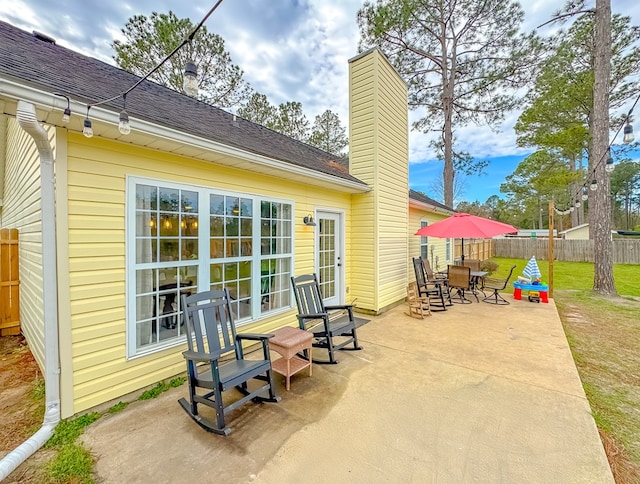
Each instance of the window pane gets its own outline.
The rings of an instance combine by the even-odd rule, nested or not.
[[[181,199],[182,203],[181,206],[183,212],[192,213],[198,213],[198,196],[197,192],[187,191],[183,190],[181,193]]]
[[[290,306],[290,279],[291,275],[290,266],[290,259],[286,259],[273,259],[263,260],[261,264],[261,309],[263,313],[273,310]]]
[[[241,199],[241,206],[240,215],[243,217],[247,217],[251,218],[253,215],[253,203],[251,199]]]
[[[226,197],[226,215],[229,215],[238,216],[240,212],[239,198],[235,197]]]
[[[149,186],[145,185],[138,185],[136,188],[136,208],[143,210],[150,210],[157,209],[157,191],[156,187]]]
[[[160,239],[160,261],[175,261],[179,260],[179,242],[177,238],[172,239],[170,238]]]
[[[198,236],[198,217],[191,215],[183,215],[181,223],[181,235],[186,236]]]
[[[210,197],[210,214],[220,215],[224,215],[224,196],[220,195],[216,195],[212,194]]]
[[[179,190],[177,189],[165,188],[161,187],[159,191],[160,206],[160,210],[163,211],[177,212],[179,205]]]
[[[219,237],[224,236],[224,217],[211,217],[210,222],[210,235],[213,237]]]

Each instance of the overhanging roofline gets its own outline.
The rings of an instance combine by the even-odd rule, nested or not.
[[[417,208],[421,208],[426,209],[432,212],[446,214],[450,215],[456,212],[453,210],[447,210],[437,206],[430,204],[418,201],[410,198],[409,201],[409,205]]]
[[[230,146],[137,118],[132,116],[131,120],[136,132],[184,145],[199,148],[206,151],[251,162],[256,172],[272,174],[274,169],[282,172],[283,177],[292,180],[299,180],[301,176],[305,177],[310,184],[330,188],[337,191],[351,193],[366,193],[372,189],[363,183],[359,183],[305,168],[262,155]],[[0,95],[16,101],[21,100],[33,103],[37,109],[50,113],[57,111],[62,112],[66,106],[66,101],[50,93],[5,78],[0,78]],[[93,106],[91,110],[90,118],[94,122],[100,122],[117,127],[119,120],[119,113],[104,108],[100,106]],[[71,101],[72,112],[76,114],[76,118],[86,111],[86,104]],[[227,163],[223,160],[216,160],[215,163],[227,166],[237,166],[237,163]],[[81,132],[81,122],[76,130],[69,125],[64,127],[72,131]],[[102,136],[107,139],[116,139],[106,136]],[[49,124],[58,125],[45,120]],[[135,145],[134,141],[129,143]]]

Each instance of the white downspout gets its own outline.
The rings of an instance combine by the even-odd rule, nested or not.
[[[0,462],[0,482],[4,479],[37,450],[52,436],[54,429],[60,420],[60,385],[59,340],[58,327],[56,237],[55,212],[55,183],[53,151],[48,139],[48,134],[37,121],[34,105],[23,101],[18,101],[16,116],[19,124],[35,141],[40,157],[42,238],[43,293],[45,377],[45,411],[43,425],[36,433],[7,455]]]

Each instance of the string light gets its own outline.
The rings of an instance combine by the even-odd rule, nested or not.
[[[197,77],[197,67],[192,61],[187,62],[183,76],[183,89],[186,94],[193,97],[197,96],[199,92]]]
[[[70,100],[68,96],[58,93],[54,93],[55,96],[57,96],[65,98],[67,102],[67,105],[63,112],[62,121],[62,122],[66,124],[70,121],[71,112],[70,107]]]
[[[630,121],[630,117],[631,111],[627,117],[627,119],[626,124],[624,128],[623,135],[623,142],[626,144],[632,143],[634,140],[633,128],[629,121]]]
[[[90,119],[89,118],[89,111],[91,107],[92,106],[87,106],[87,113],[86,117],[84,121],[83,134],[85,137],[90,138],[93,136],[92,124]]]
[[[123,98],[123,105],[126,99],[126,95],[132,91],[159,69],[186,44],[190,43],[212,13],[216,10],[223,0],[218,0],[198,24],[180,44],[157,65],[143,77],[142,77],[128,89],[120,94],[94,103],[87,104],[87,113],[83,123],[83,135],[90,139],[93,135],[92,123],[89,117],[89,111],[92,107],[110,103],[121,97]],[[185,86],[189,78],[189,87],[185,87],[185,94],[196,96],[198,94],[197,69],[193,61],[188,61],[185,67]],[[123,135],[129,134],[131,130],[127,111],[124,109],[120,112],[118,128]],[[69,121],[71,114],[69,97],[62,94],[55,93],[53,94],[67,99],[67,107],[64,111],[62,121],[65,123]]]
[[[630,123],[631,116],[635,107],[640,100],[640,94],[634,102],[631,108],[625,117],[623,124],[619,127],[615,134],[606,151],[593,167],[585,179],[592,179],[588,189],[595,192],[598,188],[598,184],[596,178],[596,171],[600,165],[604,162],[604,171],[610,175],[615,169],[614,161],[611,155],[611,148],[621,130],[623,130],[623,143],[628,144],[634,141],[633,129]],[[588,190],[586,184],[582,185],[581,192],[575,194],[571,199],[578,200],[578,195],[584,201],[588,201]],[[555,212],[564,216],[574,210],[574,205],[571,208],[566,210],[559,210],[554,207]],[[580,207],[579,202],[575,201],[575,208]]]
[[[123,96],[123,109],[120,113],[119,118],[119,123],[118,128],[120,133],[124,135],[128,135],[131,130],[128,114],[126,110],[126,93]]]

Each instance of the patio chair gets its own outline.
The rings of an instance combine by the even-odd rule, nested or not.
[[[325,306],[322,297],[316,274],[310,274],[291,278],[294,294],[298,309],[297,317],[300,329],[313,333],[313,348],[319,348],[326,349],[328,353],[328,360],[314,358],[312,362],[322,364],[337,364],[336,351],[341,349],[346,350],[362,350],[358,343],[352,305],[337,305]],[[329,311],[340,311],[346,311],[345,315],[334,319]],[[308,358],[306,350],[303,355]]]
[[[500,305],[507,305],[510,303],[500,295],[499,292],[505,289],[512,275],[516,265],[513,265],[506,279],[500,279],[485,277],[483,281],[484,281],[483,289],[493,291],[490,295],[485,297],[483,301],[488,303]]]
[[[457,294],[459,297],[459,301],[454,297],[452,295],[452,301],[464,304],[471,303],[471,301],[465,297],[465,291],[472,291],[470,271],[472,270],[466,266],[450,265],[448,267],[448,282],[450,291],[455,289]]]
[[[428,280],[423,259],[419,257],[413,259],[414,270],[419,297],[428,297],[430,305],[432,311],[445,311],[447,306],[446,299],[448,297],[448,288],[446,280]]]
[[[237,334],[231,310],[227,288],[223,290],[207,291],[191,295],[183,295],[182,299],[187,330],[188,351],[183,352],[187,366],[189,401],[181,397],[179,402],[183,408],[195,422],[206,430],[227,436],[232,430],[225,423],[225,414],[252,400],[256,402],[276,402],[281,399],[275,395],[268,339],[274,335],[254,334]],[[253,341],[262,343],[262,355],[256,359],[244,359],[242,341]],[[214,421],[200,415],[197,404],[203,404],[215,411],[216,416]],[[240,399],[232,401],[226,396],[223,402],[223,392],[236,388],[242,395]],[[198,394],[197,389],[205,389],[204,394]]]
[[[420,296],[418,292],[417,284],[416,282],[412,282],[407,285],[407,301],[409,308],[409,316],[424,319],[424,315],[431,316],[430,304],[428,297]]]
[[[447,306],[452,306],[448,284],[448,276],[446,272],[434,272],[427,257],[423,260],[421,256],[427,281],[441,286],[441,290]]]

